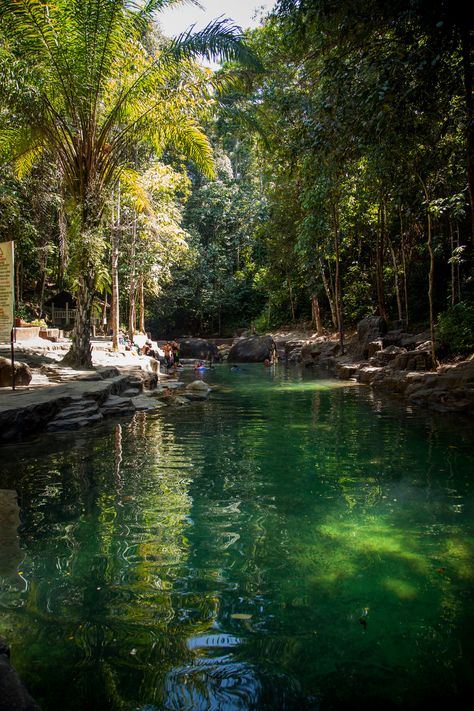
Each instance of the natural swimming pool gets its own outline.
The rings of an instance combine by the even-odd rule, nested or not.
[[[244,365],[236,373],[224,364],[203,375],[214,389],[208,402],[144,413],[72,434],[40,436],[33,441],[0,448],[0,490],[10,511],[17,492],[20,527],[16,534],[14,512],[9,527],[0,533],[0,633],[12,646],[12,661],[44,711],[195,709],[303,709],[374,708],[415,709],[436,701],[456,707],[473,692],[474,562],[474,433],[471,422],[407,408],[402,402],[374,397],[367,388],[317,378],[310,371]]]

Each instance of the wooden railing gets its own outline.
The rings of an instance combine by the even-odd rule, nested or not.
[[[74,324],[76,313],[76,309],[72,308],[70,309],[66,303],[66,308],[62,309],[55,307],[53,303],[50,310],[51,314],[51,322],[54,324],[68,326]],[[93,325],[98,325],[100,321],[99,317],[95,317],[93,316],[91,320]]]

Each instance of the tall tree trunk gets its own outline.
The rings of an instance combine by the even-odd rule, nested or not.
[[[335,276],[335,300],[337,323],[341,352],[342,356],[344,353],[344,343],[342,317],[342,298],[340,278],[340,263],[339,240],[339,225],[338,220],[337,207],[333,204],[333,231],[335,255],[336,259]]]
[[[136,290],[133,284],[130,285],[129,296],[128,331],[129,337],[132,342],[136,331]]]
[[[427,244],[430,262],[428,285],[429,313],[430,327],[431,353],[433,365],[433,369],[437,367],[437,361],[435,351],[434,313],[433,306],[434,278],[434,268],[435,264],[434,259],[434,253],[432,239],[432,223],[430,209],[430,201],[427,188],[424,182],[420,176],[418,176],[423,188],[426,200],[427,208]]]
[[[129,303],[128,326],[129,337],[132,342],[135,334],[136,326],[136,294],[135,271],[136,238],[136,230],[137,222],[136,215],[134,215],[132,230],[132,239],[130,255],[130,267],[131,271],[130,275],[129,292]]]
[[[451,304],[453,305],[457,302],[461,301],[461,294],[460,263],[459,252],[458,252],[460,244],[459,233],[459,225],[457,222],[455,231],[450,217],[449,221],[451,254]]]
[[[42,276],[42,280],[40,293],[39,306],[40,317],[44,316],[43,315],[44,296],[45,290],[46,281],[47,257],[47,253],[44,260],[44,267]]]
[[[107,291],[104,291],[104,299],[102,313],[102,319],[101,328],[104,333],[104,335],[108,335],[107,334],[108,325],[107,320],[108,296]]]
[[[437,363],[435,352],[435,343],[434,320],[433,303],[434,281],[434,254],[432,240],[432,228],[431,217],[428,206],[427,226],[428,234],[427,244],[430,258],[429,283],[428,293],[429,301],[430,334],[431,342],[431,350],[433,365],[433,367],[436,367]]]
[[[387,234],[389,246],[392,258],[393,267],[394,271],[394,284],[395,288],[397,305],[398,319],[400,322],[403,319],[401,298],[399,284],[398,271],[398,267],[397,263],[395,250],[392,242],[389,236]]]
[[[389,321],[385,307],[384,292],[384,277],[383,273],[384,269],[384,248],[385,226],[385,206],[383,200],[379,206],[378,217],[378,227],[376,241],[376,285],[378,308],[379,314],[385,321]]]
[[[293,293],[292,288],[291,281],[288,275],[287,274],[287,279],[289,292],[290,304],[292,317],[292,321],[295,322],[295,309],[293,297]]]
[[[91,325],[95,278],[94,270],[91,265],[91,268],[83,270],[83,274],[79,278],[79,285],[76,298],[76,313],[71,348],[63,360],[65,363],[88,369],[92,368]]]
[[[139,305],[140,309],[139,330],[141,333],[145,333],[145,318],[144,295],[144,278],[143,273],[140,273],[139,278]]]
[[[454,233],[453,226],[451,218],[449,218],[450,245],[451,251],[451,257],[450,261],[451,269],[451,305],[454,305],[456,300],[456,277],[454,253]]]
[[[461,293],[461,281],[460,270],[461,268],[460,261],[458,258],[457,263],[457,295],[458,301],[461,301],[462,296]],[[459,222],[456,225],[456,246],[458,251],[460,246],[460,237]]]
[[[323,284],[328,301],[330,309],[332,321],[334,328],[337,329],[338,324],[334,296],[331,287],[326,275],[324,265],[322,259],[320,259],[320,271],[322,279]]]
[[[121,224],[121,190],[119,181],[117,193],[117,207],[115,219],[114,218],[114,201],[115,195],[112,196],[112,213],[111,236],[111,268],[112,286],[111,309],[112,347],[113,351],[118,351],[119,349],[120,308],[119,303],[119,285],[118,268],[120,244]]]
[[[465,22],[461,21],[460,25],[461,49],[466,112],[466,120],[467,171],[469,196],[471,211],[471,238],[474,246],[474,109],[473,92],[472,69],[471,28],[466,14]]]
[[[17,259],[15,262],[15,298],[16,302],[22,301],[21,278],[21,260]]]
[[[401,210],[400,211],[400,227],[401,249],[403,272],[403,284],[404,288],[405,308],[405,326],[407,329],[409,323],[408,300],[407,270],[406,261],[405,236],[404,233],[403,220]]]
[[[71,347],[63,360],[74,367],[92,368],[92,356],[91,333],[93,329],[92,322],[92,309],[95,292],[97,265],[100,249],[95,243],[98,238],[102,241],[102,236],[100,228],[102,201],[89,184],[85,186],[85,196],[81,196],[81,202],[76,206],[80,221],[80,232],[78,236],[82,244],[80,260],[75,265],[79,273],[78,286],[76,293],[76,312]]]
[[[58,259],[59,257],[58,272],[58,285],[61,290],[63,288],[64,280],[64,274],[67,262],[67,226],[66,217],[63,204],[64,198],[58,210],[58,222],[59,242]]]
[[[321,335],[322,331],[322,327],[321,320],[319,302],[317,296],[313,294],[311,298],[312,321],[316,330],[317,336]]]

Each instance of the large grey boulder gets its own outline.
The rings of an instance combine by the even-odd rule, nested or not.
[[[383,347],[382,339],[387,331],[387,325],[384,319],[379,316],[372,316],[360,321],[357,325],[357,337],[350,345],[348,350],[353,357],[362,359],[366,359],[373,355],[376,348],[369,345],[375,342],[377,347]]]
[[[415,334],[403,333],[400,340],[400,346],[405,348],[408,350],[413,350],[419,348],[425,343],[430,340],[431,335],[429,330],[421,333]]]
[[[381,368],[369,365],[365,365],[356,370],[356,376],[359,382],[363,384],[371,384],[381,370]]]
[[[322,368],[333,368],[336,364],[336,357],[340,351],[340,342],[321,337],[315,341],[309,341],[301,348],[301,363],[305,366],[314,366]]]
[[[228,362],[263,362],[266,360],[272,360],[276,351],[276,346],[272,336],[253,336],[248,338],[239,338],[232,346],[228,355]]]
[[[306,343],[306,339],[287,339],[289,340],[282,341],[276,340],[276,345],[280,360],[284,360],[289,363],[299,363],[301,360],[301,353],[302,349]]]
[[[388,363],[387,367],[394,370],[409,371],[426,371],[431,369],[433,364],[430,345],[429,343],[418,349],[411,351],[406,351],[402,350]]]
[[[187,358],[191,358],[207,360],[213,360],[218,361],[220,357],[217,346],[205,339],[199,338],[187,338],[179,341],[179,349],[180,357]]]
[[[19,362],[15,362],[14,373],[15,371],[15,385],[28,385],[32,378],[32,371],[25,363]],[[8,387],[12,385],[12,367],[11,360],[6,358],[0,357],[0,387]]]
[[[372,366],[380,367],[384,367],[397,358],[397,356],[406,352],[406,350],[397,346],[392,345],[378,351],[371,357],[369,361]]]

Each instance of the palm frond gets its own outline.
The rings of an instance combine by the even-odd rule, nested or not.
[[[16,170],[20,175],[25,175],[31,168],[34,162],[35,157],[39,157],[41,150],[41,143],[38,137],[30,128],[19,125],[11,125],[0,129],[0,162],[5,163],[13,163]]]
[[[252,69],[260,71],[262,67],[260,61],[245,42],[245,35],[240,27],[232,23],[232,21],[222,16],[210,22],[202,31],[194,32],[195,24],[173,40],[168,51],[175,59],[193,59],[201,57],[211,62],[221,61],[230,62],[235,61]]]
[[[127,196],[134,209],[139,213],[147,213],[151,216],[153,213],[153,209],[149,194],[143,186],[141,182],[141,175],[136,171],[131,168],[121,168],[117,176],[120,180],[121,185],[124,192]]]
[[[122,54],[131,30],[126,20],[127,12],[125,0],[57,0],[61,5],[61,42],[74,68],[73,84],[83,115],[83,120],[89,120],[93,116],[98,99],[104,88],[106,79],[110,76],[113,65]]]
[[[52,71],[48,73],[49,83],[55,86],[69,102],[73,102],[67,78],[71,73],[71,69],[68,59],[58,35],[58,20],[61,8],[56,5],[46,5],[40,0],[17,0],[13,2],[9,0],[0,0],[0,21],[4,29],[5,35],[13,41],[24,59],[30,61],[33,66],[42,65],[50,67]]]
[[[19,178],[22,178],[30,173],[35,164],[37,164],[43,152],[44,148],[41,144],[34,144],[26,150],[15,159],[14,164],[15,170]]]
[[[133,20],[138,31],[142,34],[148,27],[150,22],[153,20],[155,13],[171,8],[177,5],[193,5],[202,8],[202,5],[196,0],[146,0],[145,4],[138,2],[133,2],[129,4],[133,12]]]
[[[207,137],[201,129],[192,118],[184,116],[164,125],[157,127],[153,135],[150,137],[156,150],[163,152],[167,147],[175,152],[181,153],[195,164],[197,168],[203,172],[208,178],[213,179],[216,175],[212,147]]]

